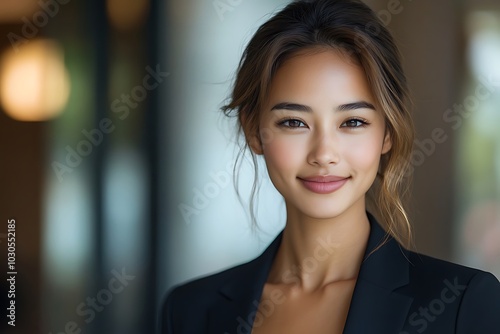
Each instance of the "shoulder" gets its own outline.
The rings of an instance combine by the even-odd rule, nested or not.
[[[243,263],[215,273],[207,275],[173,286],[166,294],[162,303],[162,308],[160,316],[160,321],[161,333],[172,333],[173,319],[184,319],[180,322],[188,323],[190,320],[185,318],[197,319],[197,326],[203,323],[207,310],[218,304],[225,297],[222,289],[227,286],[233,284],[251,276],[256,259]],[[190,333],[190,330],[185,331]]]
[[[456,318],[457,333],[489,333],[495,328],[500,328],[500,318],[498,314],[500,307],[500,284],[497,278],[491,273],[416,253],[408,251],[409,269],[409,283],[404,290],[414,298],[414,320],[424,322],[438,321],[437,317],[445,317],[451,313],[455,314]]]
[[[251,268],[254,260],[252,260],[217,272],[212,274],[202,276],[174,286],[170,290],[167,294],[173,299],[183,298],[182,299],[194,297],[199,298],[201,293],[204,296],[208,296],[213,293],[215,293],[227,282],[233,281],[236,279],[243,277],[251,272]]]
[[[409,270],[409,288],[414,290],[415,293],[424,291],[436,293],[442,292],[443,297],[449,290],[461,299],[481,301],[484,303],[496,303],[500,306],[500,284],[497,278],[493,274],[484,271],[428,256],[412,252],[408,252]],[[470,295],[475,293],[475,296]]]
[[[174,328],[177,333],[194,333],[206,331],[207,326],[212,323],[208,320],[209,314],[216,314],[219,320],[227,319],[228,313],[235,312],[234,307],[238,306],[244,308],[251,306],[250,304],[260,293],[281,240],[281,232],[268,247],[257,257],[249,261],[212,274],[201,277],[173,287],[167,292],[160,315],[161,333],[173,333]],[[239,302],[234,303],[235,299]]]
[[[459,278],[463,281],[468,281],[476,276],[480,277],[485,276],[493,278],[498,284],[498,280],[490,273],[477,269],[451,262],[443,260],[431,256],[409,251],[407,253],[410,266],[410,275],[412,275],[414,279],[428,280],[443,279],[452,276]]]

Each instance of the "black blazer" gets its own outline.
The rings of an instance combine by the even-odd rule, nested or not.
[[[411,334],[415,333],[434,334],[500,334],[500,284],[492,274],[404,250],[393,238],[369,256],[367,255],[384,240],[385,233],[372,216],[368,214],[371,227],[366,253],[357,279],[343,334]],[[250,334],[263,288],[282,237],[281,232],[265,251],[254,260],[213,275],[198,279],[174,288],[168,293],[160,314],[161,334]]]

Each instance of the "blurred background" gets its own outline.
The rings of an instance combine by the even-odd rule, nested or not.
[[[7,236],[10,221],[15,220],[15,282],[16,327],[10,326],[2,313],[1,333],[155,333],[157,328],[157,313],[164,295],[174,284],[257,257],[284,225],[284,204],[264,173],[263,163],[257,218],[262,231],[251,230],[248,210],[238,202],[233,187],[233,164],[238,148],[233,122],[217,111],[227,98],[240,55],[256,28],[289,1],[269,0],[0,0],[0,189],[1,308],[4,313],[10,302]],[[417,248],[420,252],[500,274],[500,60],[500,4],[494,0],[418,0],[366,0],[394,34],[401,49],[414,100],[414,114],[418,133],[412,163],[415,172],[411,213]],[[249,196],[253,175],[247,158],[243,162],[239,181],[243,199]]]

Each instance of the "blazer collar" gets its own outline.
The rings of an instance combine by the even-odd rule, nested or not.
[[[280,244],[283,231],[279,234],[260,256],[248,263],[241,266],[238,274],[222,284],[219,291],[223,299],[217,303],[209,310],[208,319],[208,329],[207,333],[212,334],[251,334],[254,320],[261,297],[264,285],[266,281],[276,254]]]
[[[394,239],[389,237],[388,241],[372,253],[385,239],[387,235],[372,215],[368,214],[371,226],[370,236],[353,294],[349,311],[343,333],[347,334],[364,333],[398,333],[402,329],[413,299],[403,294],[399,293],[397,289],[409,283],[409,263],[406,252]]]
[[[371,227],[367,246],[356,284],[343,333],[350,334],[369,332],[376,333],[390,333],[397,332],[402,328],[413,299],[394,290],[409,283],[409,263],[405,254],[405,250],[392,238],[382,245],[386,237],[386,233],[371,214],[367,212]],[[282,238],[283,230],[259,257],[248,263],[241,266],[241,273],[238,278],[227,281],[222,284],[219,290],[222,297],[220,302],[209,311],[209,333],[251,333],[253,323],[261,297],[263,289]]]

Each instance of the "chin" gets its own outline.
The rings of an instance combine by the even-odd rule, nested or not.
[[[307,209],[303,210],[297,210],[303,215],[309,217],[313,219],[323,220],[324,219],[332,219],[341,216],[344,212],[345,214],[346,210],[340,208],[335,210],[332,210],[332,205],[331,205],[327,208],[323,208],[316,206],[311,206]],[[314,210],[310,209],[314,207]]]

